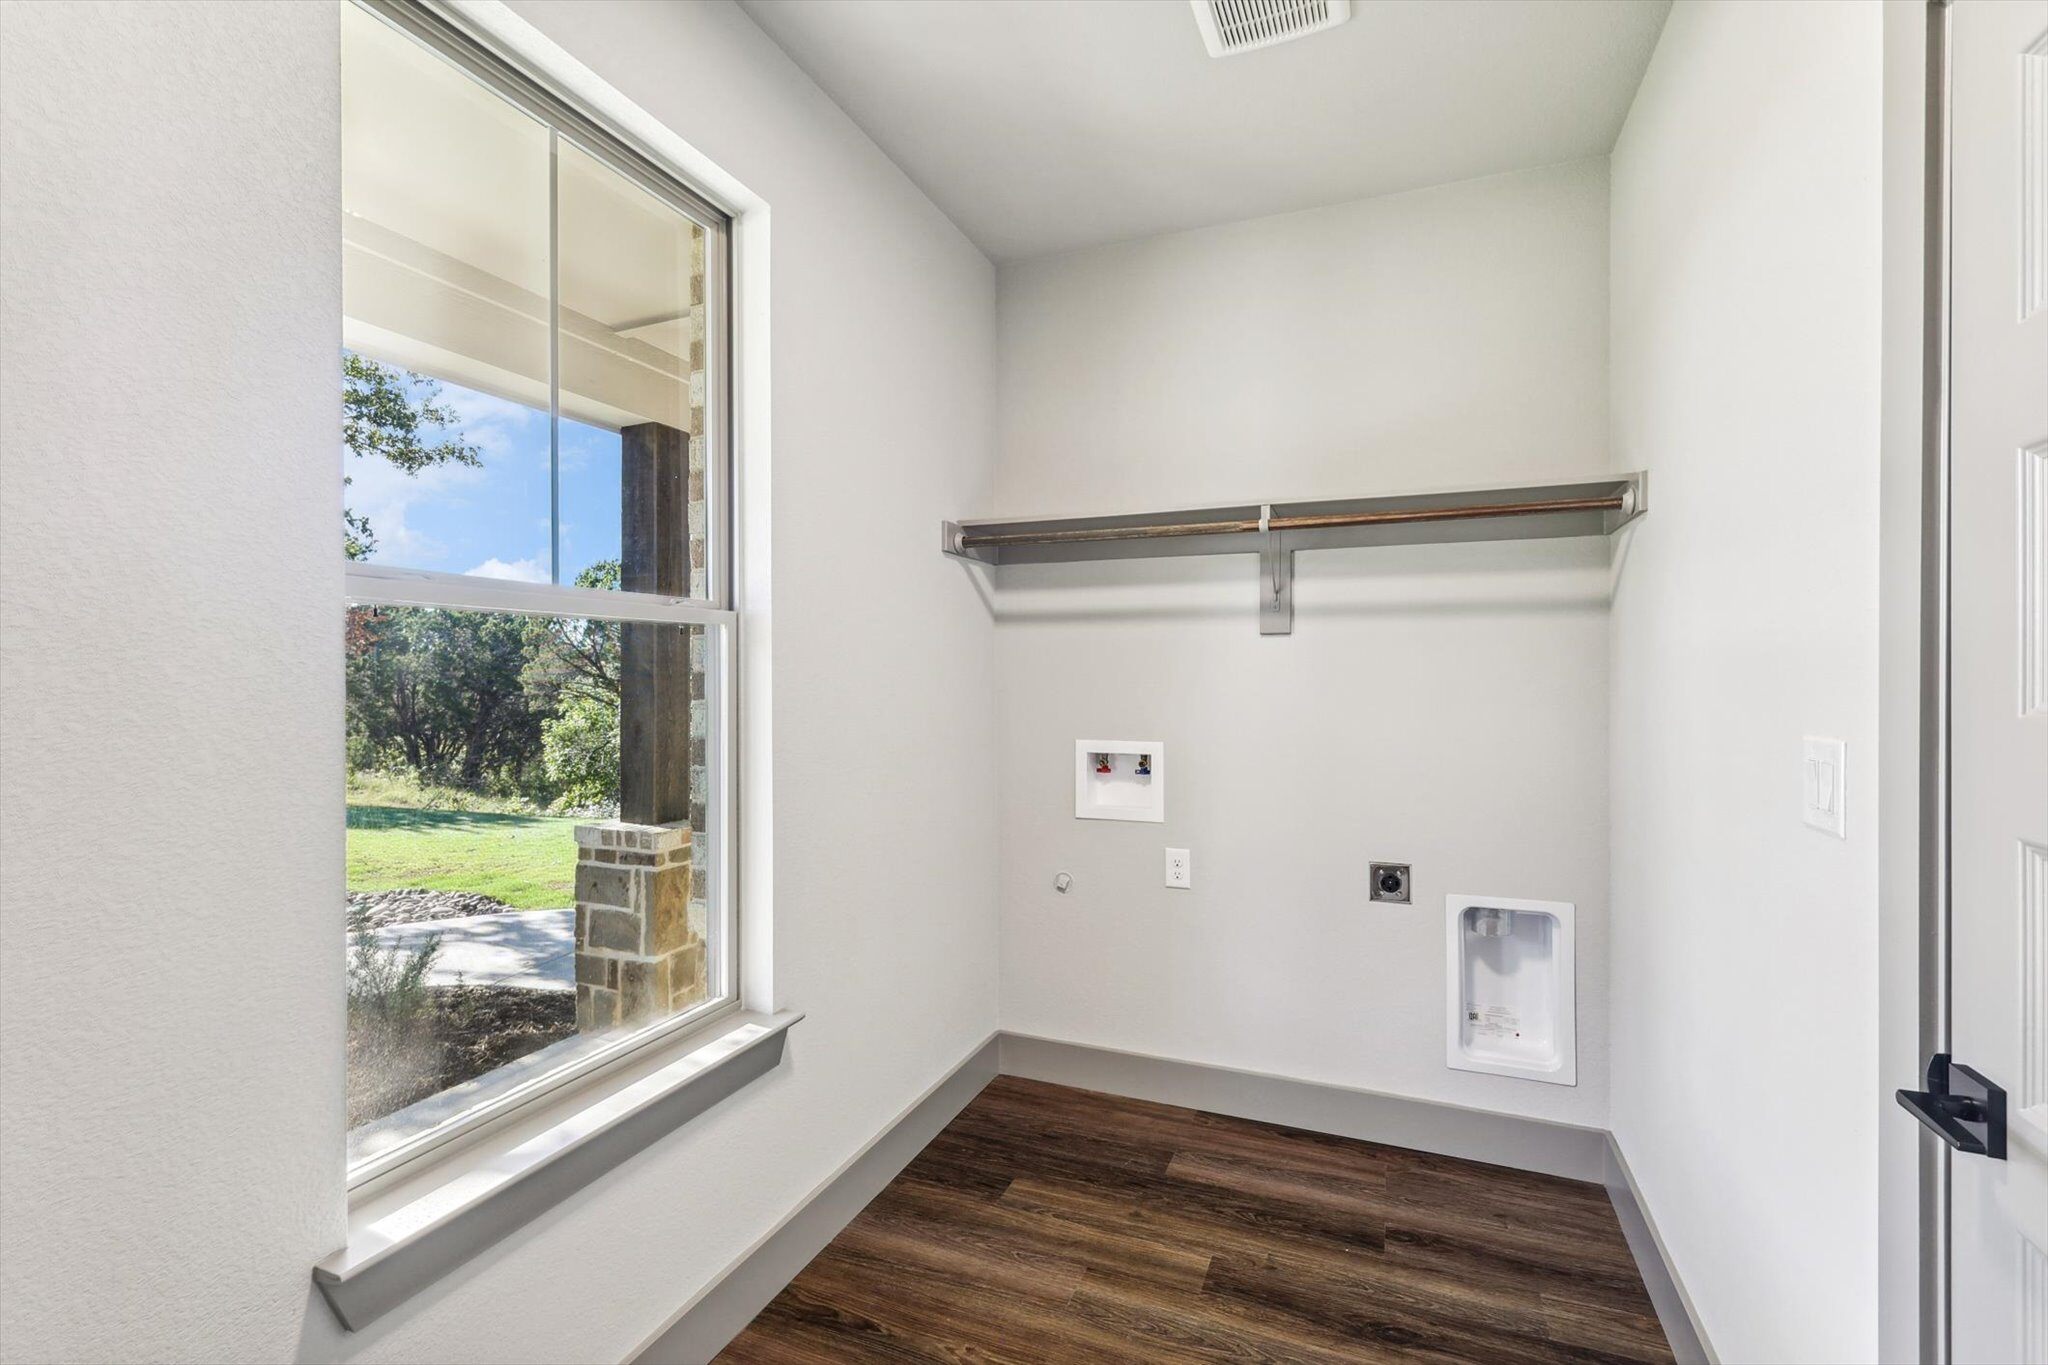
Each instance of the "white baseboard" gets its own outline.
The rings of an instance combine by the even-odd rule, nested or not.
[[[639,1365],[705,1365],[752,1321],[795,1276],[997,1075],[998,1040],[993,1035],[813,1192],[722,1275],[682,1307],[627,1358]]]
[[[1607,1189],[1679,1365],[1715,1364],[1624,1162],[1607,1131],[1019,1034],[999,1033],[977,1048],[955,1069],[644,1343],[630,1359],[637,1365],[706,1365],[999,1073],[1279,1124],[1600,1184]]]
[[[1693,1305],[1669,1260],[1669,1255],[1642,1200],[1637,1185],[1617,1142],[1608,1134],[1606,1187],[1623,1231],[1657,1313],[1658,1319],[1679,1365],[1719,1365],[1719,1358],[1713,1353]]]
[[[1002,1073],[1305,1129],[1602,1184],[1606,1173],[1606,1132],[1601,1130],[1234,1069],[1010,1033],[1000,1034]]]

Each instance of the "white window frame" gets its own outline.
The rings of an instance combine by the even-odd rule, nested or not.
[[[346,564],[345,605],[437,608],[707,628],[706,703],[711,715],[705,755],[709,998],[687,1011],[599,1043],[574,1060],[527,1078],[386,1150],[348,1166],[350,1201],[372,1197],[439,1148],[497,1126],[536,1101],[614,1072],[651,1048],[707,1028],[740,1009],[741,954],[737,855],[740,617],[735,604],[737,526],[732,431],[733,368],[732,213],[683,181],[631,138],[499,56],[441,8],[407,0],[352,0],[358,7],[407,34],[548,128],[551,150],[565,139],[693,220],[705,232],[706,372],[704,452],[706,596],[676,596],[502,580],[361,561]],[[550,325],[550,409],[559,409],[559,319]],[[559,274],[559,256],[551,249],[551,272]],[[550,221],[551,247],[558,248],[558,234]],[[560,312],[558,287],[550,311]]]

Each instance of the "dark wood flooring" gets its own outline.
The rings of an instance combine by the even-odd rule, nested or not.
[[[993,1082],[730,1345],[720,1361],[766,1365],[883,1361],[1015,1362],[1668,1361],[1672,1358],[1603,1187],[1216,1115],[1006,1077]]]

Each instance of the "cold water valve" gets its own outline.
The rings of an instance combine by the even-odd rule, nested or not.
[[[1165,745],[1157,740],[1094,740],[1075,741],[1075,812],[1076,818],[1157,823],[1164,822],[1165,787],[1167,778]]]

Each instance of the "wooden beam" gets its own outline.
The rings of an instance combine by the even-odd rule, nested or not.
[[[622,626],[620,818],[628,823],[659,824],[689,820],[689,634],[678,626],[630,622]],[[689,589],[688,520],[688,434],[674,427],[656,423],[642,423],[621,428],[622,514],[622,587],[629,591],[684,597]]]

